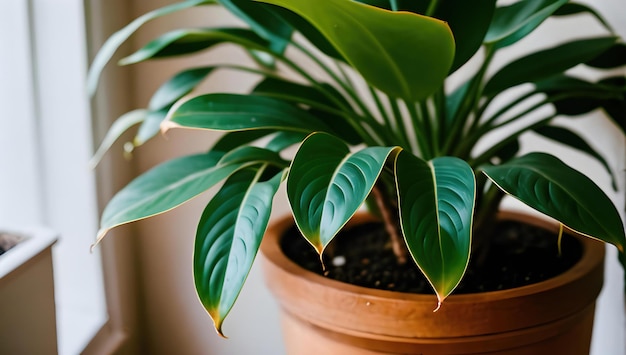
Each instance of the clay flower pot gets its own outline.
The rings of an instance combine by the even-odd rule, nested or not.
[[[284,255],[279,244],[280,239],[294,223],[289,216],[276,222],[269,228],[262,247],[266,280],[282,309],[282,322],[287,351],[289,355],[348,354],[567,354],[588,354],[593,323],[595,301],[602,287],[604,244],[587,238],[581,238],[583,253],[581,260],[573,267],[561,275],[539,283],[508,290],[450,296],[438,312],[433,312],[437,304],[435,295],[421,295],[371,289],[340,282],[317,275],[300,267]],[[551,228],[556,227],[542,220],[532,219],[530,223]],[[361,223],[371,216],[359,215],[350,223]],[[514,215],[516,219],[530,220],[528,216]]]

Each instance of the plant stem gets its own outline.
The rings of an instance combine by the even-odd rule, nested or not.
[[[398,218],[397,214],[389,205],[389,199],[384,186],[379,183],[374,186],[372,193],[374,196],[384,222],[385,228],[390,238],[392,249],[398,264],[401,265],[405,264],[408,260],[408,252],[405,246],[403,238],[401,236],[400,229],[398,225]]]

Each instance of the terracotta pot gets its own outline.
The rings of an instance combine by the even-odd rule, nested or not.
[[[604,244],[587,238],[581,238],[584,247],[582,258],[573,268],[553,279],[514,289],[473,294],[453,295],[447,298],[441,309],[433,313],[437,303],[435,295],[422,295],[370,289],[328,279],[302,268],[287,258],[280,249],[279,240],[294,223],[290,216],[271,224],[262,246],[266,282],[280,304],[282,311],[282,324],[287,353],[291,355],[356,354],[588,354],[596,299],[603,283],[603,266]],[[556,226],[534,218],[530,223],[552,229]],[[361,223],[372,217],[359,215],[350,223]],[[531,217],[516,215],[515,219],[527,220]]]

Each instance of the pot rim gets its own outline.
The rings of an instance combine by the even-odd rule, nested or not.
[[[436,305],[437,299],[434,293],[422,294],[376,289],[355,285],[325,277],[302,267],[290,259],[283,253],[278,240],[284,236],[284,232],[294,224],[292,215],[288,214],[277,220],[269,227],[261,247],[262,255],[274,264],[280,265],[283,270],[295,276],[300,276],[312,282],[353,294],[378,298],[424,302],[431,301]],[[584,274],[589,273],[594,266],[594,261],[604,257],[605,250],[604,243],[594,239],[569,233],[575,236],[583,245],[583,254],[574,266],[557,276],[535,283],[514,288],[501,290],[462,294],[451,294],[444,300],[444,306],[456,303],[474,303],[481,298],[487,298],[491,300],[502,300],[540,293],[567,285]],[[552,221],[522,212],[512,211],[504,211],[499,214],[499,219],[515,219],[551,230],[558,230],[558,226]],[[369,221],[376,221],[376,218],[366,213],[358,212],[346,226]]]

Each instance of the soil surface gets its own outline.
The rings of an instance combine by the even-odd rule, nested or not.
[[[432,289],[412,260],[403,265],[398,265],[381,223],[370,223],[355,227],[338,235],[329,246],[324,256],[325,271],[317,254],[294,226],[283,239],[282,248],[287,256],[301,266],[309,270],[336,280],[366,287],[403,292],[433,294]],[[564,235],[562,241],[562,255],[558,250],[558,236],[543,229],[511,221],[503,221],[498,224],[487,253],[479,258],[472,255],[465,277],[454,293],[470,293],[492,291],[512,288],[539,282],[558,275],[573,266],[582,256],[582,247],[576,239],[568,235]]]
[[[4,254],[7,251],[13,247],[20,242],[23,238],[21,236],[11,233],[0,231],[0,255]]]

